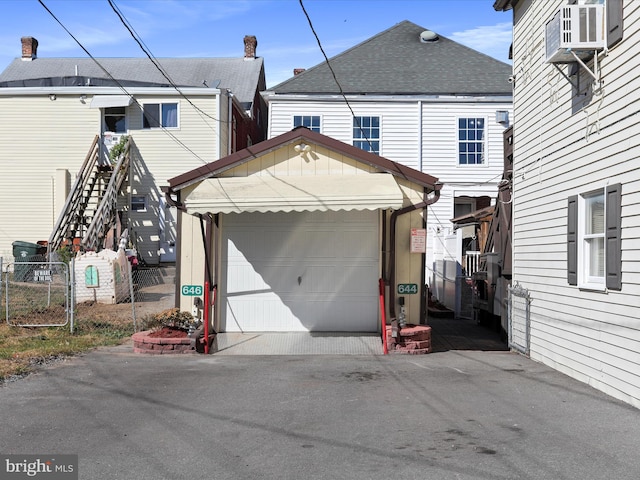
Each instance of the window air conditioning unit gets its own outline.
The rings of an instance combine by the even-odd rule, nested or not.
[[[604,4],[583,4],[579,5],[566,5],[561,8],[546,25],[545,37],[546,53],[546,63],[572,63],[576,61],[572,51],[582,60],[592,57],[595,51],[603,49],[605,45]]]

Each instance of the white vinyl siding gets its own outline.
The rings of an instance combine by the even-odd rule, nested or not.
[[[511,115],[511,103],[491,101],[462,102],[458,100],[436,102],[417,99],[412,101],[400,98],[396,101],[364,102],[349,98],[355,114],[359,116],[379,116],[381,127],[381,156],[424,172],[437,178],[444,184],[439,201],[429,207],[428,230],[433,233],[437,229],[452,229],[450,219],[454,217],[453,204],[454,196],[488,196],[493,199],[497,194],[497,185],[501,178],[503,167],[503,136],[504,126],[494,121],[496,111],[506,111]],[[292,115],[322,115],[322,133],[348,144],[352,143],[353,118],[348,107],[340,100],[322,102],[304,97],[298,101],[270,99],[270,109],[269,138],[290,131]],[[486,142],[485,163],[470,174],[468,166],[461,168],[458,164],[458,118],[484,118]],[[432,253],[431,248],[428,252],[428,266]]]
[[[515,110],[513,247],[514,251],[514,279],[531,292],[531,357],[583,381],[619,399],[640,407],[640,298],[637,293],[640,289],[640,180],[637,167],[640,155],[640,119],[635,114],[640,108],[640,77],[637,53],[639,46],[640,2],[624,2],[624,38],[602,60],[603,95],[575,95],[575,89],[555,67],[544,63],[544,24],[565,1],[555,0],[550,2],[526,2],[528,8],[514,12],[518,21],[514,29]],[[622,183],[621,231],[622,289],[594,291],[578,288],[567,283],[567,197],[581,195],[617,183]],[[580,76],[581,85],[592,81],[583,71]],[[565,74],[569,67],[560,65]]]
[[[2,109],[0,113],[0,148],[4,167],[2,173],[2,187],[0,191],[0,255],[7,263],[12,257],[12,242],[18,240],[32,242],[48,239],[63,203],[59,205],[55,201],[58,186],[56,184],[57,170],[65,169],[70,172],[72,182],[84,159],[95,136],[101,132],[101,112],[79,102],[79,95],[57,95],[56,101],[51,101],[46,93],[41,96],[2,98]]]
[[[18,240],[32,242],[48,239],[63,204],[58,200],[66,186],[55,180],[61,179],[60,170],[68,170],[72,184],[95,136],[102,132],[102,109],[90,109],[90,96],[84,104],[79,101],[79,95],[57,94],[55,102],[50,100],[47,93],[41,96],[0,96],[3,109],[0,113],[0,149],[3,161],[12,166],[3,171],[0,197],[3,207],[0,211],[0,255],[7,261],[12,258],[12,242]],[[133,152],[138,166],[133,172],[131,194],[148,196],[148,212],[132,212],[133,228],[131,232],[145,260],[155,264],[159,247],[158,211],[162,185],[166,185],[168,179],[218,159],[220,150],[226,152],[228,137],[218,130],[219,123],[206,117],[176,94],[167,96],[135,95],[139,103],[179,103],[181,129],[172,129],[170,135],[161,129],[142,129],[142,113],[135,103],[127,108],[128,133],[134,140],[136,147]],[[226,118],[227,98],[219,104],[216,94],[207,97],[201,96],[189,98],[195,105],[215,118]]]
[[[179,108],[180,116],[180,128],[167,131],[160,129],[143,129],[130,131],[138,150],[143,155],[139,160],[139,165],[143,165],[154,175],[134,174],[131,195],[145,195],[147,199],[147,212],[132,212],[131,216],[133,233],[139,242],[143,242],[152,247],[144,253],[155,264],[161,239],[157,217],[162,193],[159,188],[166,183],[168,179],[218,159],[218,140],[227,141],[227,136],[219,135],[218,128],[219,123],[205,117],[185,100],[181,100]],[[213,97],[194,97],[189,99],[195,106],[217,118],[219,114],[211,107],[217,105],[217,98]],[[142,129],[142,111],[134,108],[129,118],[130,125],[138,125]],[[136,97],[141,104],[152,103],[171,103],[163,97]],[[222,107],[227,104],[226,100],[222,100]]]
[[[355,102],[351,104],[357,116],[379,117],[382,126],[380,155],[420,170],[419,160],[420,116],[417,102],[390,102],[386,103],[366,102]],[[300,102],[271,100],[269,104],[269,113],[270,117],[268,138],[272,138],[291,130],[291,118],[295,115],[319,115],[322,119],[322,134],[351,145],[353,144],[353,118],[349,109],[343,101],[327,102],[316,101],[301,98]]]

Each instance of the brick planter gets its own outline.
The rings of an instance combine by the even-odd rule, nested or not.
[[[432,349],[431,342],[431,327],[423,325],[412,325],[410,324],[405,327],[398,330],[398,337],[392,337],[392,327],[387,324],[387,344],[389,353],[398,354],[424,354],[431,353]]]
[[[135,333],[132,337],[135,353],[156,354],[171,354],[194,353],[196,352],[195,346],[192,346],[190,337],[173,338],[153,337],[148,336],[153,332],[150,330]]]

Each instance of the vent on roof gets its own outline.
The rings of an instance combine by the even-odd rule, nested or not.
[[[424,30],[420,35],[420,41],[423,43],[430,43],[435,42],[439,40],[439,36],[434,32],[429,30]]]

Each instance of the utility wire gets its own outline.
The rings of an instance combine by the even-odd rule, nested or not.
[[[302,0],[298,1],[307,20],[311,30],[315,37],[321,52],[326,60],[326,63],[332,75],[335,82],[339,89],[340,93],[351,113],[353,118],[356,122],[358,128],[368,144],[371,152],[375,151],[371,142],[367,136],[361,125],[359,117],[355,113],[350,104],[346,96],[334,70],[324,49],[317,33],[316,32],[310,17],[305,8]]]
[[[128,31],[134,40],[156,68],[177,92],[197,111],[201,114],[217,122],[226,123],[230,123],[226,121],[223,122],[210,115],[198,107],[185,95],[170,77],[167,71],[163,68],[158,60],[150,51],[150,50],[142,40],[140,36],[131,25],[119,8],[112,0],[108,0],[108,3],[123,25]],[[209,124],[207,124],[211,129],[215,131],[213,127]]]
[[[78,45],[98,66],[126,95],[130,97],[135,104],[143,111],[143,106],[136,100],[132,94],[128,92],[124,86],[115,78],[108,71],[84,46],[69,30],[44,3],[43,0],[37,0],[49,14],[69,35]],[[159,125],[163,132],[167,134],[184,149],[205,164],[209,163],[198,155],[179,139],[163,126]]]

